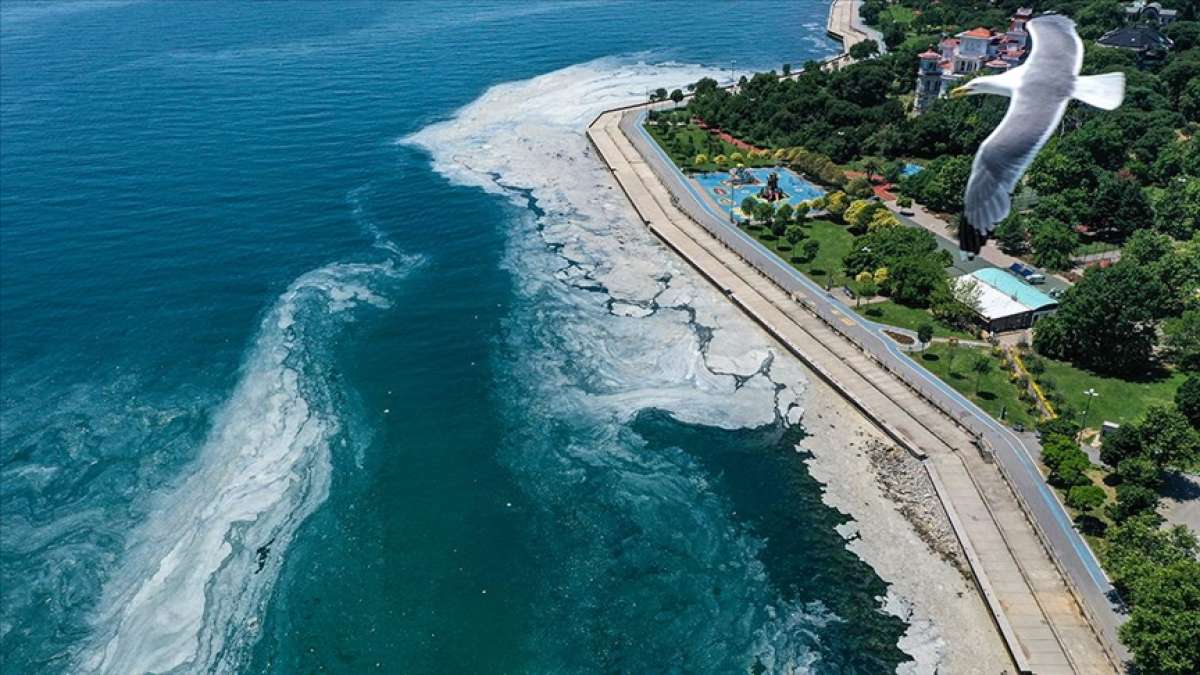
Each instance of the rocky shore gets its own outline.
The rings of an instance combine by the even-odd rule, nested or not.
[[[796,450],[807,453],[810,473],[825,485],[824,502],[850,515],[854,520],[841,529],[848,549],[870,564],[890,586],[888,597],[880,599],[882,610],[903,617],[911,626],[899,645],[915,659],[901,668],[903,673],[1011,673],[1010,659],[969,573],[965,558],[921,462],[892,444],[856,410],[816,377],[809,380],[800,402],[805,408],[800,422],[808,435]]]

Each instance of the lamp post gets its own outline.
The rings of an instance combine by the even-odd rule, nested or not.
[[[1083,416],[1083,423],[1081,426],[1080,435],[1080,439],[1082,439],[1083,428],[1085,428],[1093,399],[1100,395],[1094,388],[1090,388],[1082,393],[1088,397]]]

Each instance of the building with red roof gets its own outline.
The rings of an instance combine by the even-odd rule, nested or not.
[[[918,115],[955,86],[957,81],[978,71],[1002,72],[1021,64],[1027,53],[1028,35],[1024,25],[1034,15],[1031,8],[1020,8],[1011,18],[1009,27],[1004,33],[997,33],[983,26],[960,32],[953,37],[946,36],[938,43],[938,51],[930,49],[920,54],[914,111]]]

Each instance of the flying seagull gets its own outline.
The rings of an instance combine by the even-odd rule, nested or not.
[[[1053,133],[1072,98],[1105,110],[1114,110],[1124,98],[1124,74],[1119,72],[1079,77],[1085,49],[1070,18],[1060,15],[1045,15],[1030,20],[1026,25],[1033,42],[1032,50],[1025,64],[998,75],[978,77],[951,91],[952,97],[976,94],[995,94],[1012,98],[1006,114],[999,126],[984,140],[975,156],[965,195],[965,219],[960,220],[959,239],[964,256],[970,258],[979,253],[995,226],[1010,213],[1011,195],[1021,177]]]

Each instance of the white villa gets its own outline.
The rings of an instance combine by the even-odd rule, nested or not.
[[[927,109],[933,101],[947,93],[962,77],[981,70],[992,72],[1002,72],[1018,65],[1027,54],[1028,34],[1025,29],[1025,24],[1033,15],[1032,8],[1020,8],[1012,17],[1007,31],[999,33],[980,27],[943,39],[939,46],[939,51],[929,50],[919,55],[918,77],[914,110],[918,114]]]

